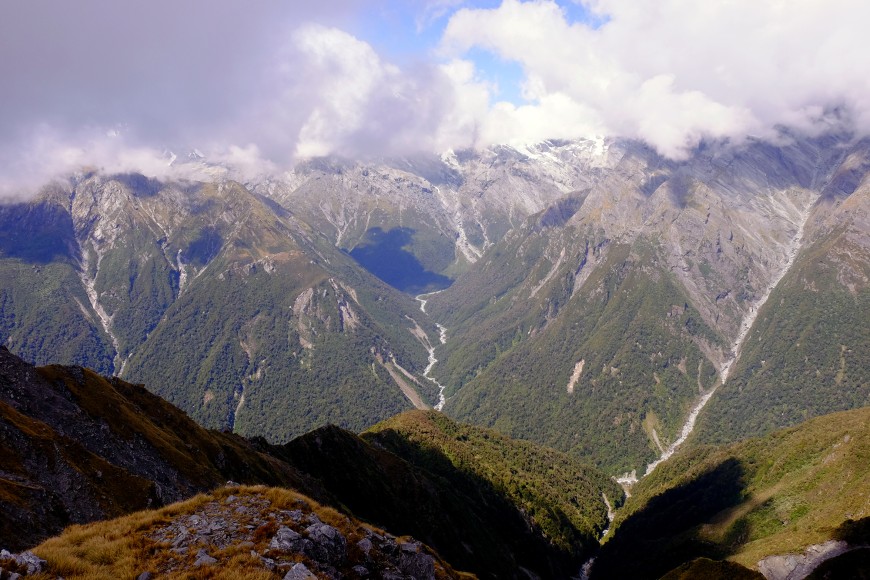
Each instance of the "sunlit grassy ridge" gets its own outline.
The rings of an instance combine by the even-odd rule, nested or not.
[[[492,430],[458,423],[437,412],[411,411],[376,425],[363,436],[414,464],[443,476],[455,479],[454,473],[468,473],[488,483],[526,514],[531,524],[539,527],[552,543],[569,552],[576,552],[594,542],[607,525],[607,508],[601,494],[607,496],[612,505],[620,505],[624,493],[614,482],[596,469],[566,454],[530,442],[510,439]]]
[[[725,558],[751,568],[766,556],[796,552],[838,536],[838,531],[851,520],[870,518],[870,408],[822,416],[795,427],[720,448],[703,447],[685,451],[659,467],[632,489],[633,495],[616,517],[613,534],[601,552],[601,570],[627,573],[643,569],[650,578],[694,557]]]
[[[199,495],[186,501],[157,510],[142,511],[118,519],[81,526],[73,526],[57,537],[48,540],[32,551],[48,562],[48,573],[34,578],[101,579],[134,578],[146,571],[175,578],[264,580],[283,576],[268,570],[258,554],[269,553],[269,544],[277,529],[275,521],[281,510],[296,510],[302,506],[306,512],[313,512],[323,522],[337,529],[346,539],[349,547],[366,536],[366,531],[383,535],[387,533],[347,517],[296,492],[286,489],[259,487],[224,487],[206,495]],[[261,512],[240,514],[236,523],[243,527],[251,524],[253,531],[239,536],[240,540],[220,549],[203,544],[219,565],[195,567],[197,545],[180,553],[171,551],[172,545],[155,539],[155,533],[180,516],[193,514],[210,504],[227,505],[230,500],[238,504],[255,502],[259,505],[268,505]],[[436,578],[469,578],[473,576],[456,572],[436,556]],[[288,560],[306,563],[311,569],[317,569],[317,564],[302,554],[286,554]]]
[[[823,414],[870,405],[870,288],[866,284],[870,277],[870,254],[850,240],[846,232],[839,228],[806,250],[793,268],[774,291],[759,316],[733,369],[732,377],[711,402],[710,408],[701,421],[701,439],[708,443],[726,443],[750,436],[758,436]]]

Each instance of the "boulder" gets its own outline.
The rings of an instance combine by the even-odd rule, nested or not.
[[[197,567],[206,566],[210,566],[216,564],[217,560],[209,555],[204,549],[200,549],[197,553],[197,559],[194,564]]]
[[[309,540],[313,543],[311,557],[316,560],[323,561],[333,564],[342,562],[346,557],[347,542],[343,535],[335,528],[327,524],[320,523],[318,524],[313,524],[306,529]]]
[[[270,549],[275,550],[299,552],[303,541],[302,535],[285,526],[281,526],[273,538],[270,543]]]
[[[317,578],[303,563],[297,563],[288,571],[283,580],[316,580]]]

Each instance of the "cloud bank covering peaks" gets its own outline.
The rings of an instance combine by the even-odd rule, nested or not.
[[[864,50],[865,23],[870,21],[870,4],[862,0],[585,0],[384,0],[260,1],[243,7],[228,0],[132,3],[95,0],[68,3],[17,0],[0,5],[0,73],[5,84],[0,119],[0,190],[37,186],[47,176],[93,165],[112,171],[137,170],[159,176],[171,174],[164,151],[196,147],[209,156],[257,172],[285,169],[302,157],[336,154],[357,158],[599,135],[642,139],[665,155],[680,159],[705,139],[739,142],[746,137],[775,138],[780,125],[810,133],[843,128],[870,135],[870,51]]]
[[[680,0],[597,0],[586,4],[594,24],[568,21],[562,8],[553,2],[506,0],[495,9],[462,9],[451,18],[444,35],[442,46],[458,55],[477,46],[496,53],[503,59],[520,63],[525,74],[524,93],[528,106],[497,104],[491,109],[503,109],[502,121],[513,122],[517,139],[543,137],[533,129],[547,124],[522,124],[522,116],[535,114],[546,120],[572,110],[574,126],[563,126],[566,138],[583,122],[601,133],[642,139],[666,155],[679,157],[704,139],[739,139],[747,135],[769,137],[778,124],[810,132],[825,130],[837,115],[846,114],[860,133],[870,129],[870,53],[864,49],[865,25],[870,17],[870,3],[848,0],[798,0],[794,1],[718,0],[699,2]],[[486,134],[504,139],[491,128]]]

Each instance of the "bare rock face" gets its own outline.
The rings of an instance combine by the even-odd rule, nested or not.
[[[758,568],[767,580],[801,580],[805,578],[823,562],[847,552],[849,548],[847,542],[832,540],[821,544],[813,545],[807,548],[803,554],[787,554],[768,557],[758,562]]]
[[[318,577],[312,573],[303,563],[297,563],[290,569],[284,577],[284,580],[314,580]]]

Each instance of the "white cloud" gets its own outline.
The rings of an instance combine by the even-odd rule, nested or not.
[[[240,126],[256,128],[260,142],[266,141],[265,151],[277,161],[286,162],[295,158],[325,155],[334,153],[352,157],[371,157],[383,155],[397,155],[452,146],[458,140],[469,141],[461,132],[473,124],[472,118],[485,112],[488,101],[486,89],[472,79],[467,67],[457,61],[441,65],[428,62],[418,62],[404,70],[380,57],[370,45],[339,29],[310,23],[294,31],[287,46],[278,53],[278,61],[271,73],[274,90],[252,109],[256,112]]]
[[[870,21],[870,4],[857,0],[810,0],[758,2],[754,0],[593,0],[585,5],[606,21],[597,29],[581,23],[570,23],[556,2],[505,0],[497,9],[462,9],[451,18],[443,39],[443,50],[459,55],[476,46],[522,65],[527,78],[525,92],[540,117],[535,125],[516,121],[517,131],[529,130],[528,138],[536,138],[536,129],[564,111],[546,103],[556,95],[575,104],[574,110],[585,118],[572,120],[577,127],[601,125],[606,133],[644,139],[667,155],[680,156],[704,138],[739,139],[749,133],[767,137],[777,123],[816,128],[822,111],[845,106],[861,131],[870,131],[870,52],[862,50],[866,22]],[[501,123],[510,123],[511,111],[499,117]],[[512,114],[529,113],[521,106]]]
[[[344,141],[371,121],[366,115],[370,101],[379,97],[374,93],[387,87],[396,98],[401,98],[403,80],[399,70],[393,66],[382,62],[371,46],[340,30],[318,26],[307,26],[295,32],[295,43],[304,58],[304,65],[308,73],[305,84],[306,89],[317,95],[317,101],[299,132],[297,153],[304,157],[325,155],[342,148]]]
[[[114,128],[108,131],[95,128],[84,129],[72,135],[44,125],[37,128],[29,138],[19,143],[20,149],[14,151],[0,150],[0,161],[5,170],[0,174],[0,198],[24,199],[33,196],[48,180],[63,179],[84,171],[96,169],[108,175],[133,172],[157,179],[176,179],[209,180],[219,176],[243,181],[277,174],[281,169],[264,158],[257,146],[252,143],[242,147],[236,145],[205,147],[206,162],[189,162],[184,151],[173,152],[139,144],[129,138],[122,128]]]
[[[233,5],[196,0],[174,12],[167,0],[125,8],[109,0],[82,0],[82,4],[50,11],[46,0],[0,6],[0,71],[4,79],[4,106],[0,111],[0,190],[21,190],[38,185],[45,177],[93,164],[114,171],[139,170],[157,176],[166,174],[164,148],[200,147],[214,160],[238,165],[246,175],[277,171],[303,156],[334,154],[368,157],[599,134],[643,139],[665,154],[679,158],[705,138],[739,140],[748,135],[773,138],[778,123],[814,133],[847,122],[860,133],[870,134],[870,51],[863,50],[865,22],[870,22],[870,3],[860,0],[587,0],[583,5],[595,15],[597,26],[573,21],[553,0],[505,0],[494,9],[457,8],[474,4],[464,0],[418,0],[414,5],[431,28],[449,17],[438,52],[398,66],[388,61],[368,43],[345,31],[335,14],[359,14],[359,0],[324,0],[315,7],[269,0],[239,15]],[[484,49],[521,68],[523,105],[494,101],[499,92],[473,64],[474,51]],[[120,121],[127,125],[114,140],[104,134]]]
[[[126,143],[122,132],[117,130],[107,131],[95,128],[83,129],[74,136],[60,132],[46,125],[36,127],[28,138],[18,143],[18,149],[6,148],[0,152],[0,160],[4,169],[0,176],[0,196],[26,197],[32,194],[49,179],[64,177],[81,171],[86,168],[96,168],[111,173],[137,171],[153,177],[166,177],[171,171],[166,159],[160,152],[150,148]]]

